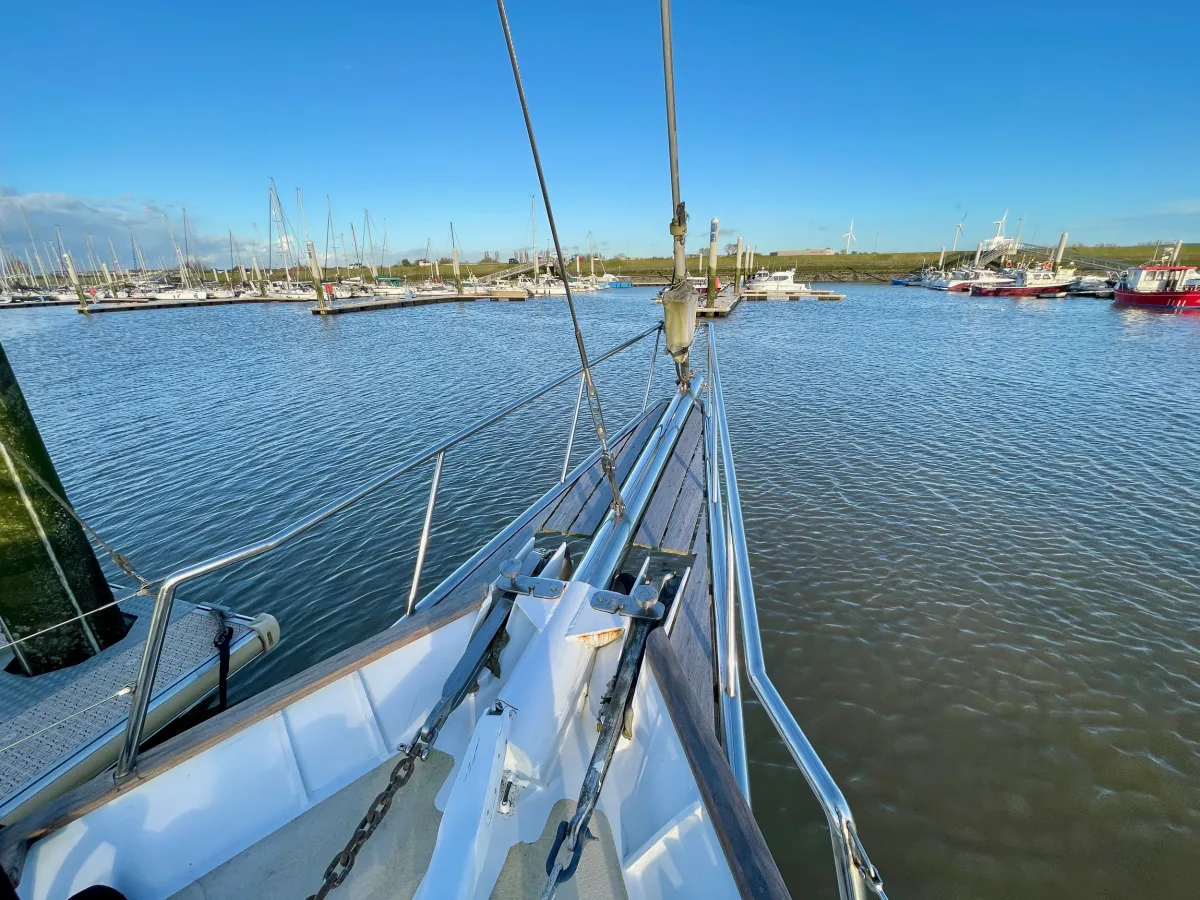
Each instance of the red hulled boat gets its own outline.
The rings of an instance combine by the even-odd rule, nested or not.
[[[1200,274],[1194,266],[1163,264],[1130,267],[1122,276],[1119,284],[1114,291],[1114,301],[1119,304],[1175,311],[1200,311]],[[1177,249],[1171,259],[1178,259]]]
[[[972,284],[969,290],[973,296],[1040,297],[1064,297],[1074,278],[1074,269],[1055,268],[1049,265],[1045,267],[1034,267],[1017,270],[1011,284]]]

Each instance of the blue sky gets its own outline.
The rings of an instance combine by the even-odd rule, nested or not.
[[[1162,25],[1128,7],[1076,0],[986,8],[959,4],[675,2],[674,29],[683,194],[693,218],[689,247],[704,243],[709,217],[720,216],[724,237],[743,236],[761,250],[836,245],[853,217],[860,250],[932,249],[949,242],[962,215],[967,245],[994,233],[992,222],[1008,209],[1010,235],[1023,217],[1024,238],[1049,243],[1066,229],[1074,241],[1200,240],[1200,102],[1194,56],[1172,47],[1200,39],[1200,5],[1177,4]],[[528,245],[530,198],[537,188],[495,7],[486,0],[432,4],[312,3],[94,4],[66,0],[53,4],[20,4],[6,11],[8,83],[0,101],[7,139],[0,143],[0,231],[19,254],[24,237],[19,205],[25,205],[40,240],[61,224],[68,243],[114,236],[122,253],[132,224],[149,257],[165,251],[164,211],[178,228],[185,205],[203,250],[221,262],[230,228],[244,247],[267,230],[267,185],[273,175],[294,216],[294,188],[303,189],[312,236],[322,248],[327,194],[341,233],[368,208],[378,229],[386,218],[392,256],[447,249],[451,219],[468,254]],[[509,11],[563,241],[578,247],[591,231],[605,253],[667,254],[670,217],[658,5],[651,0],[583,4],[512,1]],[[539,244],[548,233],[539,214]]]

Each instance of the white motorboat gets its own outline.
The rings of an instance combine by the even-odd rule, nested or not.
[[[790,269],[772,272],[764,268],[757,271],[744,285],[741,293],[744,298],[750,300],[783,299],[799,299],[808,298],[830,300],[842,300],[845,295],[829,290],[812,288],[809,284],[795,280],[795,269]]]

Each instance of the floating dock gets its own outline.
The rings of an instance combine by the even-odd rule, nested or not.
[[[727,317],[739,305],[743,298],[740,294],[732,296],[718,296],[717,301],[717,305],[712,307],[702,305],[698,305],[696,310],[697,316],[704,317]]]
[[[509,301],[522,302],[528,299],[527,291],[501,288],[486,294],[461,294],[455,293],[420,295],[410,297],[377,297],[335,302],[327,307],[314,306],[309,309],[313,315],[336,315],[352,313],[405,308],[441,303],[483,301]]]
[[[0,309],[11,309],[54,306],[78,305],[78,300],[74,299],[57,299],[46,299],[30,300],[12,301],[5,303],[0,303]]]
[[[155,299],[124,301],[105,300],[89,304],[86,310],[80,308],[77,301],[71,301],[78,312],[86,314],[131,311],[151,309],[169,309],[259,303],[288,303],[311,302],[312,297],[263,297],[255,295],[248,296],[245,295],[231,298],[195,299]]]
[[[840,301],[845,299],[846,295],[829,290],[816,290],[804,288],[792,291],[744,291],[740,294],[741,299],[754,301],[775,300],[807,300]]]

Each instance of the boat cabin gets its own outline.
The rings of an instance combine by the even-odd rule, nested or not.
[[[1134,266],[1129,268],[1121,275],[1121,286],[1122,290],[1146,293],[1200,291],[1200,273],[1195,266],[1160,265],[1156,266]]]

